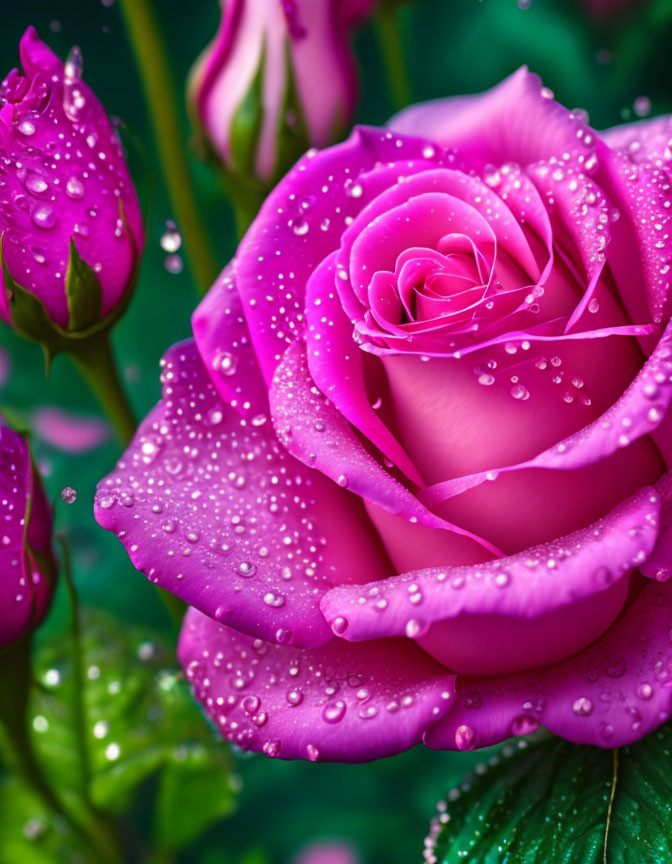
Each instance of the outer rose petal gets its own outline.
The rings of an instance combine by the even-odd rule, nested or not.
[[[619,747],[640,739],[669,718],[672,710],[672,646],[669,635],[672,624],[672,583],[663,586],[648,584],[615,625],[597,642],[579,654],[559,664],[524,674],[481,681],[461,679],[454,707],[448,717],[434,725],[425,736],[425,744],[436,749],[469,749],[490,745],[513,735],[526,734],[540,724],[567,740],[606,747]]]
[[[195,341],[202,359],[222,400],[234,407],[243,416],[253,416],[265,413],[268,409],[267,391],[259,369],[235,281],[235,260],[226,267],[193,313],[192,326]]]
[[[663,116],[618,126],[600,132],[600,137],[613,149],[629,152],[638,159],[644,158],[670,166],[672,159],[672,151],[669,144],[672,139],[672,116]]]
[[[497,165],[513,162],[523,166],[568,152],[579,157],[582,164],[589,161],[595,150],[594,138],[584,122],[552,99],[552,94],[543,88],[540,78],[523,67],[489,91],[479,95],[435,100],[404,109],[387,123],[390,128],[407,135],[421,135],[445,147],[457,148],[463,156],[480,165],[491,163]]]
[[[333,582],[362,580],[371,568],[385,574],[357,508],[360,504],[293,459],[277,441],[269,424],[247,423],[219,401],[192,341],[173,347],[165,357],[163,401],[147,417],[115,471],[99,485],[94,512],[100,524],[120,537],[135,567],[159,584],[214,618],[232,623],[237,629],[269,640],[313,646],[326,642],[331,634],[318,608],[319,597]],[[339,519],[314,519],[323,502],[326,513],[337,512]],[[342,494],[342,500],[323,499],[323,495]]]
[[[450,668],[464,674],[490,674],[554,662],[576,652],[602,634],[620,611],[627,593],[630,572],[650,556],[659,534],[661,501],[657,491],[647,488],[614,510],[608,517],[574,534],[509,557],[475,565],[417,570],[366,585],[334,587],[322,599],[320,608],[338,636],[354,641],[401,636],[415,638],[430,653]]]
[[[455,678],[408,641],[390,640],[354,645],[335,639],[318,649],[299,650],[248,638],[191,609],[184,620],[177,653],[195,690],[196,696],[225,736],[242,747],[286,759],[357,762],[394,755],[418,743],[430,723],[446,714],[450,706]]]

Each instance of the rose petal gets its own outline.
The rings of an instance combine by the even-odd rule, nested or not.
[[[390,512],[431,527],[452,531],[470,537],[496,555],[500,552],[485,540],[437,517],[424,508],[417,498],[387,471],[369,454],[345,419],[329,401],[316,388],[309,372],[304,347],[296,341],[288,347],[281,363],[277,368],[270,394],[271,411],[279,438],[292,455],[306,464],[317,469],[342,487]]]
[[[359,174],[370,170],[379,162],[386,163],[405,160],[396,174],[412,172],[415,160],[420,161],[427,141],[419,139],[405,139],[377,129],[357,127],[347,141],[321,152],[309,151],[285,177],[268,197],[239,247],[237,258],[236,282],[261,368],[268,384],[287,345],[301,329],[305,298],[305,287],[311,274],[322,260],[339,247],[344,227],[370,199],[366,189],[360,192],[355,180]]]
[[[647,585],[621,618],[600,640],[574,657],[553,666],[523,674],[489,679],[485,681],[458,679],[458,692],[453,709],[446,718],[433,726],[424,737],[425,744],[436,749],[468,749],[491,745],[512,735],[527,734],[540,724],[567,740],[606,747],[619,747],[640,739],[669,718],[672,711],[672,647],[669,634],[672,626],[672,583],[662,586],[653,583]]]
[[[259,369],[235,281],[235,259],[223,271],[196,309],[192,317],[192,327],[195,341],[204,364],[222,400],[233,407],[243,416],[253,416],[266,413],[268,409],[267,391]]]
[[[99,485],[94,512],[100,524],[120,537],[134,565],[153,581],[208,614],[245,632],[268,639],[317,646],[331,636],[317,605],[332,572],[330,535],[336,547],[343,541],[332,536],[327,523],[318,527],[314,518],[316,491],[311,473],[289,456],[276,440],[269,422],[243,420],[219,401],[192,341],[172,347],[164,359],[162,402],[147,417],[115,471]]]
[[[286,759],[358,762],[394,755],[416,744],[429,724],[449,710],[455,679],[413,644],[402,640],[386,640],[356,646],[336,639],[317,649],[299,650],[248,638],[191,609],[184,620],[177,653],[199,700],[224,735],[242,747]]]
[[[628,574],[650,556],[658,537],[661,500],[654,488],[642,490],[603,519],[564,538],[526,550],[519,554],[475,565],[436,567],[408,572],[366,585],[335,587],[323,596],[320,605],[327,621],[341,638],[357,641],[406,635],[413,638],[448,667],[467,674],[500,671],[529,666],[531,656],[539,666],[576,652],[601,634],[619,612],[627,594]]]
[[[596,463],[654,431],[660,424],[668,410],[672,397],[672,384],[670,373],[672,369],[672,325],[668,325],[655,350],[621,398],[592,423],[531,459],[518,464],[498,467],[436,484],[421,492],[422,500],[429,506],[482,483],[490,477],[525,468],[543,468],[559,470],[572,470]]]
[[[551,92],[544,88],[538,76],[522,67],[491,90],[478,95],[437,100],[405,108],[388,122],[389,128],[405,134],[425,136],[443,146],[459,149],[461,155],[476,165],[514,163],[524,165],[569,153],[585,164],[595,152],[595,137],[580,117],[553,100]]]
[[[26,629],[36,624],[45,613],[51,591],[49,573],[43,573],[26,544],[27,534],[36,551],[48,553],[51,518],[43,493],[36,483],[27,443],[22,436],[0,423],[0,498],[2,505],[0,512],[0,647],[10,644],[22,635]],[[31,500],[35,505],[35,512],[31,513],[30,524],[27,532],[25,522]]]
[[[351,423],[417,485],[422,485],[422,481],[415,467],[397,440],[373,410],[367,394],[364,376],[364,354],[352,340],[352,325],[344,313],[334,286],[334,255],[327,258],[314,272],[308,284],[306,303],[306,318],[307,324],[306,353],[309,371],[315,383],[347,420]]]

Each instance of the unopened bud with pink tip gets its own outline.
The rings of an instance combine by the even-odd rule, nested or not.
[[[64,64],[39,38],[31,26],[21,39],[19,49],[22,70],[13,69],[0,86],[0,233],[2,240],[0,282],[0,316],[26,337],[42,343],[50,353],[67,350],[68,338],[110,325],[119,314],[131,292],[144,239],[139,205],[116,132],[99,101],[81,77],[82,67],[80,51],[75,47]]]
[[[349,29],[362,18],[373,4],[369,0],[222,0],[222,18],[217,37],[198,61],[192,73],[189,89],[190,107],[210,147],[230,172],[246,181],[268,186],[311,146],[322,147],[334,141],[348,126],[355,107],[357,91],[354,63],[348,44]]]

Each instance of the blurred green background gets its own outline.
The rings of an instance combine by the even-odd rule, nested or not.
[[[405,56],[413,101],[487,89],[523,63],[538,73],[566,106],[585,109],[597,128],[635,118],[635,102],[653,115],[672,111],[672,85],[669,72],[672,0],[635,0],[629,11],[614,19],[595,20],[581,0],[421,0],[399,8]],[[436,800],[484,755],[436,753],[418,747],[406,755],[363,766],[284,763],[258,756],[236,755],[236,770],[243,782],[237,811],[180,859],[205,864],[220,862],[290,862],[304,845],[327,840],[349,842],[362,864],[403,864],[421,859],[422,843]],[[136,296],[113,338],[136,415],[142,416],[159,397],[158,362],[166,347],[189,334],[189,318],[198,298],[186,263],[181,273],[168,272],[159,240],[172,214],[162,184],[143,98],[118,6],[110,0],[4,0],[0,30],[0,78],[17,62],[17,43],[29,23],[63,57],[74,42],[82,48],[85,77],[111,113],[122,119],[135,142],[131,158],[139,188],[152,199],[147,244]],[[126,623],[162,630],[171,639],[170,623],[152,587],[132,569],[118,541],[97,527],[91,513],[95,483],[112,467],[120,449],[112,438],[107,445],[84,455],[66,455],[36,440],[34,449],[56,507],[57,525],[70,536],[76,580],[83,602],[107,610]],[[0,403],[27,418],[39,404],[58,405],[85,416],[96,416],[97,407],[65,357],[56,360],[49,382],[45,382],[40,351],[2,328],[0,343],[11,356],[11,375],[0,391]],[[188,137],[182,89],[191,63],[217,30],[218,0],[158,0],[157,8],[173,71],[173,92]],[[394,110],[373,25],[369,24],[356,35],[355,48],[360,68],[361,98],[357,121],[381,125]],[[221,266],[236,249],[233,219],[212,169],[191,159],[192,180]],[[67,627],[67,601],[62,588],[40,639],[58,637]],[[64,505],[58,493],[67,484],[78,491],[76,503]]]

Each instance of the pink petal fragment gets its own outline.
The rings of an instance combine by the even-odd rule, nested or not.
[[[267,639],[307,645],[323,644],[331,635],[317,607],[320,595],[328,588],[331,571],[327,524],[319,528],[313,518],[317,493],[311,473],[290,457],[278,442],[264,416],[245,421],[219,400],[192,340],[172,347],[163,361],[163,398],[143,423],[115,470],[99,485],[95,505],[95,517],[103,527],[114,532],[126,548],[135,567],[155,582],[212,617],[231,624],[244,632]]]
[[[619,747],[640,739],[669,718],[672,711],[672,644],[669,636],[672,625],[672,582],[662,586],[654,583],[646,586],[625,613],[599,641],[572,658],[547,668],[513,676],[491,678],[485,681],[460,679],[454,707],[447,717],[433,726],[425,736],[425,744],[436,749],[468,749],[491,745],[512,735],[526,734],[541,725],[569,741],[606,747]]]
[[[327,761],[360,762],[397,754],[416,744],[431,722],[443,716],[450,708],[455,679],[413,644],[396,639],[355,645],[336,639],[317,649],[300,650],[248,638],[191,609],[184,620],[177,653],[199,700],[225,737],[242,747],[274,757]]]
[[[661,498],[653,488],[647,487],[593,525],[553,542],[543,544],[514,555],[475,565],[425,569],[401,574],[376,583],[332,588],[320,601],[326,619],[341,638],[356,641],[406,635],[413,638],[422,635],[431,624],[467,614],[490,615],[519,619],[535,619],[559,608],[569,607],[606,590],[617,581],[626,577],[651,554],[658,536]]]
[[[45,406],[36,410],[32,416],[31,425],[35,433],[41,437],[50,446],[68,453],[83,453],[98,448],[109,439],[111,431],[108,423],[98,418],[76,416],[56,406]]]

